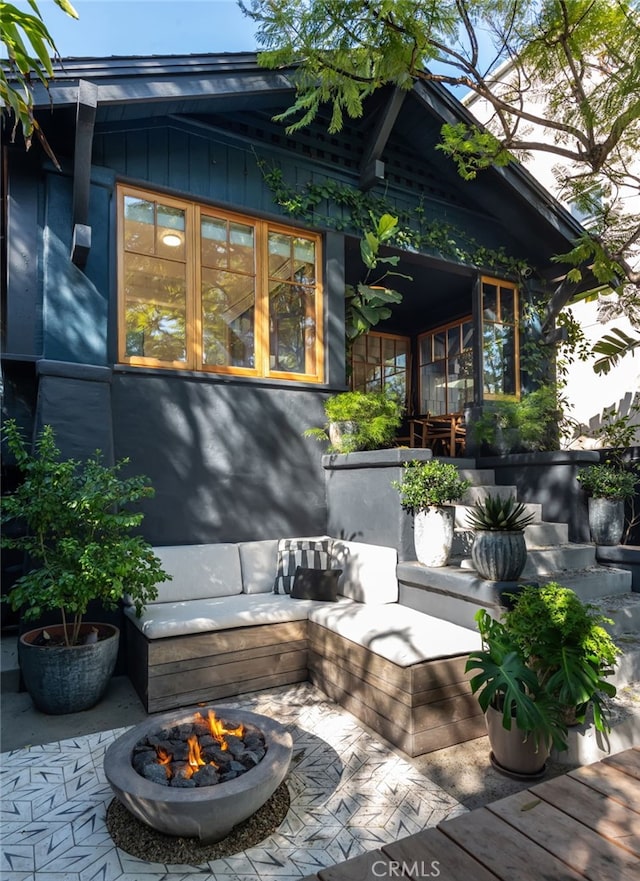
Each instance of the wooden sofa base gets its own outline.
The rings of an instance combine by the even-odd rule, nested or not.
[[[443,659],[429,660],[407,667],[401,667],[318,625],[309,623],[309,668],[311,681],[332,699],[346,709],[376,732],[412,757],[485,735],[486,731],[483,714],[475,697],[471,694],[468,678],[464,672],[467,655]]]
[[[127,639],[129,676],[147,712],[151,713],[224,698],[308,680],[307,620],[294,622],[252,626],[150,640],[131,622],[127,620]]]

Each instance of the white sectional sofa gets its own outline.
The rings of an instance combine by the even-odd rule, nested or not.
[[[297,598],[273,592],[278,559],[278,540],[167,547],[154,549],[173,579],[159,585],[158,595],[137,618],[133,606],[126,606],[129,675],[149,713],[310,679],[329,695],[407,753],[416,755],[485,733],[477,701],[471,696],[464,667],[468,652],[480,646],[477,632],[398,605],[397,556],[395,549],[319,536],[331,544],[329,568],[342,568],[336,603]]]

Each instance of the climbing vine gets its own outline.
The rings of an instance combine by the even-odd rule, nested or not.
[[[503,248],[493,249],[481,245],[470,235],[453,224],[437,219],[427,217],[423,197],[419,196],[414,207],[402,208],[386,197],[362,190],[332,178],[321,181],[308,180],[298,187],[288,183],[281,168],[254,154],[264,182],[269,189],[275,204],[292,217],[319,226],[340,231],[350,231],[361,235],[370,225],[372,215],[379,217],[388,214],[399,218],[394,243],[399,249],[424,253],[433,253],[460,263],[522,279],[530,274],[530,269],[524,260],[509,256]],[[342,210],[331,213],[330,205]]]

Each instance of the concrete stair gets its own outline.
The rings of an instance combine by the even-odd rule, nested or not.
[[[591,543],[573,543],[568,541],[568,524],[543,521],[541,504],[526,504],[527,512],[533,514],[534,520],[524,531],[528,553],[527,564],[518,582],[486,582],[474,570],[470,554],[474,531],[468,528],[468,515],[474,503],[490,494],[505,498],[518,493],[515,486],[496,486],[491,469],[474,469],[465,461],[458,464],[460,475],[474,481],[456,508],[454,543],[450,563],[446,568],[427,568],[416,562],[399,563],[400,603],[468,627],[475,627],[474,615],[481,606],[498,615],[519,583],[544,583],[553,580],[573,589],[584,602],[592,602],[607,599],[611,605],[615,599],[632,619],[623,631],[640,630],[640,611],[631,613],[628,609],[635,609],[635,600],[631,600],[632,575],[624,569],[598,565],[595,545]]]

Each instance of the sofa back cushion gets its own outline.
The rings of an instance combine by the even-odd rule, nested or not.
[[[372,604],[394,603],[398,601],[399,593],[396,571],[397,561],[397,552],[394,548],[338,539],[334,539],[332,549],[332,567],[341,568],[343,573],[339,581],[338,591],[342,595],[361,603]]]
[[[161,561],[163,568],[174,577],[170,580],[158,584],[158,595],[154,603],[183,601],[235,595],[242,593],[242,577],[239,548],[236,543],[214,543],[210,544],[156,547],[154,551]]]
[[[256,541],[240,542],[239,547],[240,559],[242,572],[243,592],[248,594],[269,593],[273,592],[277,563],[278,539],[269,539]]]

